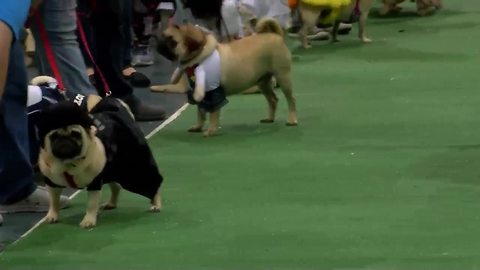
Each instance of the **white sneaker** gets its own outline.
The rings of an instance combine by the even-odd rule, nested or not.
[[[308,40],[326,40],[330,39],[330,33],[316,27],[315,27],[313,31],[313,33],[308,34],[307,37]]]
[[[343,33],[349,32],[352,28],[352,24],[348,23],[343,23],[341,22],[338,29],[338,33],[340,33],[345,32]],[[319,28],[322,29],[324,31],[332,32],[333,28],[333,26],[331,26],[324,28]]]
[[[310,40],[328,40],[330,37],[330,33],[323,29],[317,28],[315,27],[311,33],[307,34],[307,39]],[[288,36],[293,37],[297,37],[299,36],[298,32],[290,32],[289,31]]]
[[[36,190],[27,198],[19,202],[13,204],[7,205],[0,205],[0,214],[10,213],[31,212],[47,212],[49,208],[49,197],[48,192],[46,188],[39,185]],[[61,196],[60,200],[60,204],[61,208],[65,208],[69,206],[69,198],[65,196]]]
[[[149,66],[154,64],[154,55],[149,45],[138,45],[132,49],[132,58],[131,65],[134,66]]]

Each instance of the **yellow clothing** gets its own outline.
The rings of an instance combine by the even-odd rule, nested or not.
[[[351,0],[300,0],[306,4],[316,6],[328,6],[332,8],[338,8],[343,7],[348,5],[353,1]]]
[[[328,7],[328,9],[331,9],[331,13],[326,17],[321,20],[322,23],[327,24],[333,23],[336,20],[340,17],[344,8],[345,8],[352,3],[352,0],[299,0],[303,3],[308,5],[317,6]]]

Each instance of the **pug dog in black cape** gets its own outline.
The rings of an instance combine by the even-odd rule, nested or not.
[[[110,200],[101,207],[105,209],[113,209],[117,207],[119,193],[122,188],[148,198],[150,202],[150,210],[154,212],[160,211],[161,207],[160,189],[163,179],[148,144],[141,131],[137,126],[127,105],[117,99],[108,97],[98,102],[89,113],[71,101],[62,101],[43,110],[40,115],[38,128],[41,141],[41,147],[39,157],[39,166],[49,188],[50,200],[50,207],[45,221],[52,224],[59,220],[59,198],[63,188],[68,187],[79,189],[87,188],[88,198],[86,213],[80,224],[82,228],[90,228],[96,226],[101,197],[101,189],[104,184],[109,183],[111,191]]]

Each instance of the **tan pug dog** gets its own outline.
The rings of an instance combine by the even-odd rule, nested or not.
[[[163,92],[163,91],[184,93],[188,90],[187,82],[184,78],[184,74],[195,67],[195,81],[190,80],[190,86],[193,90],[191,96],[199,105],[197,124],[190,128],[189,132],[201,132],[205,124],[207,111],[210,115],[208,129],[204,132],[204,136],[211,136],[216,134],[219,128],[220,110],[219,106],[211,108],[205,105],[212,102],[226,104],[222,99],[226,96],[240,93],[253,86],[258,86],[266,98],[269,106],[268,115],[265,119],[261,120],[262,123],[274,123],[278,99],[273,91],[272,77],[276,78],[278,86],[282,89],[288,104],[288,114],[287,125],[292,126],[297,125],[296,101],[293,95],[291,76],[291,54],[285,43],[281,26],[274,19],[264,19],[257,23],[257,34],[227,43],[218,43],[213,35],[200,28],[189,24],[180,26],[172,26],[165,30],[158,47],[159,53],[173,61],[179,61],[180,66],[173,74],[170,85],[163,85],[152,87],[152,91]],[[208,98],[209,92],[218,91],[209,89],[209,85],[220,85],[224,93],[217,92],[214,97]],[[200,74],[198,67],[203,67]],[[219,102],[214,102],[217,97]]]
[[[374,0],[352,0],[350,4],[341,8],[339,15],[335,20],[332,32],[332,41],[334,42],[338,41],[337,36],[338,28],[341,21],[345,21],[358,20],[359,24],[358,23],[359,30],[358,35],[361,41],[365,43],[368,43],[372,41],[367,35],[366,28],[368,16]],[[307,34],[312,31],[315,26],[322,11],[331,8],[328,6],[315,6],[307,4],[302,1],[299,1],[298,9],[302,19],[302,26],[299,32],[299,36],[302,44],[302,47],[306,49],[311,48],[311,45],[307,38]]]
[[[38,127],[40,139],[42,143],[39,158],[39,167],[49,188],[50,207],[46,217],[47,223],[54,223],[58,221],[59,215],[59,199],[64,187],[88,190],[88,200],[86,213],[79,226],[89,228],[96,226],[98,212],[100,207],[101,191],[102,185],[109,182],[111,190],[111,197],[109,202],[104,205],[104,209],[114,209],[117,205],[119,193],[122,188],[150,199],[150,211],[160,211],[161,206],[160,193],[160,186],[163,180],[149,147],[141,131],[135,124],[133,117],[125,104],[116,99],[108,97],[102,99],[91,109],[90,114],[83,108],[71,101],[62,101],[43,109],[40,115]]]
[[[417,14],[420,16],[424,16],[428,14],[433,9],[438,9],[442,8],[443,5],[442,0],[412,0],[412,2],[416,2],[417,8]],[[397,12],[401,10],[402,8],[398,6],[401,3],[405,1],[406,0],[384,0],[382,1],[384,5],[380,11],[379,14],[383,16],[393,11],[393,12]]]

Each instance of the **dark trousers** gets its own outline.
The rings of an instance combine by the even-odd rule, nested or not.
[[[24,62],[22,49],[18,41],[11,48],[7,81],[4,94],[0,102],[0,204],[7,204],[16,202],[27,197],[35,190],[36,186],[33,179],[33,171],[30,162],[29,144],[27,118],[26,106],[27,98],[27,75]]]
[[[84,15],[88,15],[88,17],[82,17],[82,21],[85,31],[89,37],[88,44],[93,55],[95,63],[102,73],[112,93],[112,97],[122,98],[132,94],[133,90],[129,83],[123,77],[122,70],[129,65],[130,61],[131,36],[132,12],[132,0],[102,0],[96,1],[95,6],[91,7],[91,10],[78,10]],[[95,72],[95,80],[98,91],[102,96],[105,92],[104,85],[98,72]],[[83,0],[79,0],[79,6],[84,9],[85,5],[80,4]],[[84,58],[89,58],[84,49]],[[93,64],[89,59],[87,63]]]

